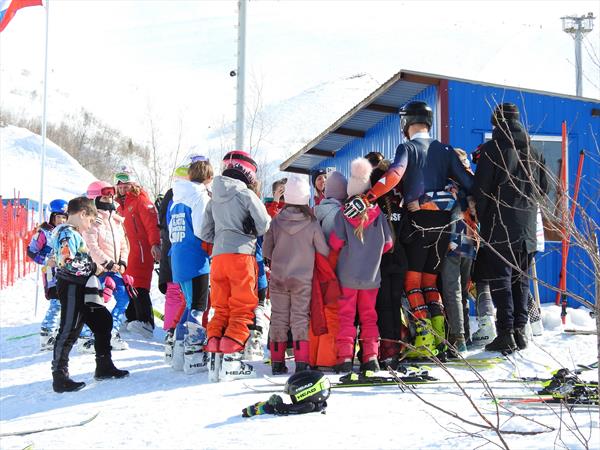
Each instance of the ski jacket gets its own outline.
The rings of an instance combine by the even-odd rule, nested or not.
[[[453,179],[463,190],[470,194],[473,182],[473,176],[466,171],[455,151],[451,146],[432,139],[425,133],[418,133],[412,139],[401,144],[397,147],[394,161],[387,172],[379,180],[366,196],[371,200],[375,200],[388,192],[400,182],[405,204],[418,200],[422,203],[427,203],[432,193],[444,191],[449,178]]]
[[[255,255],[257,242],[257,236],[265,235],[271,220],[265,207],[256,194],[249,189],[242,181],[225,176],[216,176],[213,181],[212,188],[212,198],[206,208],[200,235],[200,240],[214,244],[212,257],[222,254],[244,254]]]
[[[325,308],[326,306],[336,304],[341,292],[336,274],[329,262],[322,254],[316,252],[312,285],[310,309],[310,324],[313,336],[319,336],[329,333]]]
[[[387,221],[377,204],[368,208],[366,219],[363,226],[363,241],[356,236],[355,231],[361,223],[361,216],[349,219],[342,214],[336,214],[334,228],[329,238],[329,245],[334,250],[340,250],[336,271],[341,287],[353,289],[372,289],[379,288],[381,279],[379,269],[383,253],[389,251],[393,246],[392,235]]]
[[[180,283],[191,280],[195,277],[209,273],[209,256],[202,248],[202,242],[199,236],[207,204],[210,200],[206,185],[186,180],[175,180],[173,186],[173,200],[169,215],[169,239],[171,243],[171,248],[170,252],[173,281]]]
[[[27,248],[27,253],[28,257],[38,264],[42,266],[44,292],[47,299],[56,298],[55,285],[56,287],[56,268],[47,266],[48,259],[53,256],[52,239],[53,226],[47,222],[39,226],[36,232],[32,238]]]
[[[151,246],[160,244],[160,236],[157,212],[154,204],[149,198],[147,193],[143,191],[136,195],[132,190],[122,198],[117,199],[119,203],[118,213],[124,218],[124,226],[129,245],[130,252],[128,257],[126,275],[131,275],[134,279],[134,287],[150,289],[154,261],[151,252]]]
[[[113,264],[127,264],[129,249],[123,225],[124,219],[113,210],[99,209],[95,224],[86,232],[82,234],[94,262],[98,265],[103,266],[106,270],[110,270]]]
[[[535,148],[531,147],[528,134],[520,122],[513,120],[505,123],[504,128],[496,127],[492,133],[492,139],[480,147],[481,153],[476,170],[473,191],[476,202],[477,215],[480,221],[480,237],[498,250],[505,252],[512,250],[520,251],[524,248],[528,254],[536,251],[536,218],[538,205],[543,201],[543,196],[549,191],[544,158]]]
[[[83,238],[73,225],[66,223],[55,228],[52,238],[53,248],[57,266],[57,278],[78,284],[85,285],[89,277],[95,274],[96,270],[96,265],[93,261]]]
[[[290,281],[305,283],[309,285],[312,281],[315,261],[315,252],[327,257],[330,251],[322,231],[317,221],[305,216],[298,208],[288,207],[281,211],[273,220],[270,228],[265,235],[263,248],[265,257],[271,260],[271,285],[285,286]]]
[[[324,236],[328,239],[334,225],[334,220],[337,214],[341,213],[342,203],[338,200],[334,198],[326,198],[319,205],[314,208],[314,212],[317,219],[321,226]]]

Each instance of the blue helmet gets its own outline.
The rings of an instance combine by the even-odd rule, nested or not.
[[[56,199],[51,201],[49,205],[50,211],[50,213],[58,214],[67,215],[67,212],[68,202],[62,199]]]

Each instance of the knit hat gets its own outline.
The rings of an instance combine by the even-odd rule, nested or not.
[[[367,159],[360,157],[361,158],[354,159],[351,164],[351,174],[347,184],[347,193],[349,197],[363,194],[371,187],[370,180],[372,169],[371,163]]]
[[[310,200],[310,186],[307,178],[304,176],[296,174],[292,174],[287,180],[285,191],[285,203],[293,205],[308,205]]]
[[[241,151],[231,151],[224,156],[223,161],[223,167],[222,174],[243,181],[247,184],[253,184],[256,180],[257,164],[248,153]]]
[[[322,175],[327,175],[328,171],[326,168],[320,168],[312,171],[311,172],[311,183],[314,188],[315,186],[315,184],[318,177]]]
[[[344,175],[338,171],[334,171],[329,174],[326,181],[325,188],[325,198],[333,198],[342,201],[346,199],[347,193],[347,181]]]
[[[504,104],[497,105],[493,112],[491,119],[491,124],[494,126],[498,126],[502,123],[509,121],[520,121],[520,116],[518,108],[515,104],[511,103],[502,103]]]

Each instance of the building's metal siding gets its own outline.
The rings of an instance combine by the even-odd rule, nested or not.
[[[555,136],[561,136],[561,122],[566,119],[569,132],[568,179],[570,196],[573,192],[580,149],[586,149],[589,155],[584,164],[579,203],[587,203],[586,211],[596,223],[600,223],[598,208],[599,204],[599,175],[600,171],[599,156],[594,137],[598,140],[600,136],[600,118],[591,116],[591,108],[600,108],[600,102],[574,99],[534,93],[523,92],[457,81],[448,81],[448,87],[450,144],[470,152],[483,142],[485,132],[491,132],[490,115],[496,104],[506,102],[513,102],[520,108],[522,120],[531,134]],[[568,266],[567,289],[591,301],[594,299],[594,279],[589,260],[582,249],[572,246],[570,250]],[[553,286],[558,286],[561,258],[561,243],[547,243],[545,252],[537,257],[538,278]],[[554,301],[555,293],[540,284],[540,295],[543,302]],[[582,227],[579,214],[576,220],[577,226]],[[576,306],[575,302],[570,301],[571,306]]]

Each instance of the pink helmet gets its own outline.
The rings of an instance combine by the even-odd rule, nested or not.
[[[103,181],[94,181],[88,186],[87,191],[87,198],[94,199],[103,195],[114,195],[114,187],[108,183]]]

